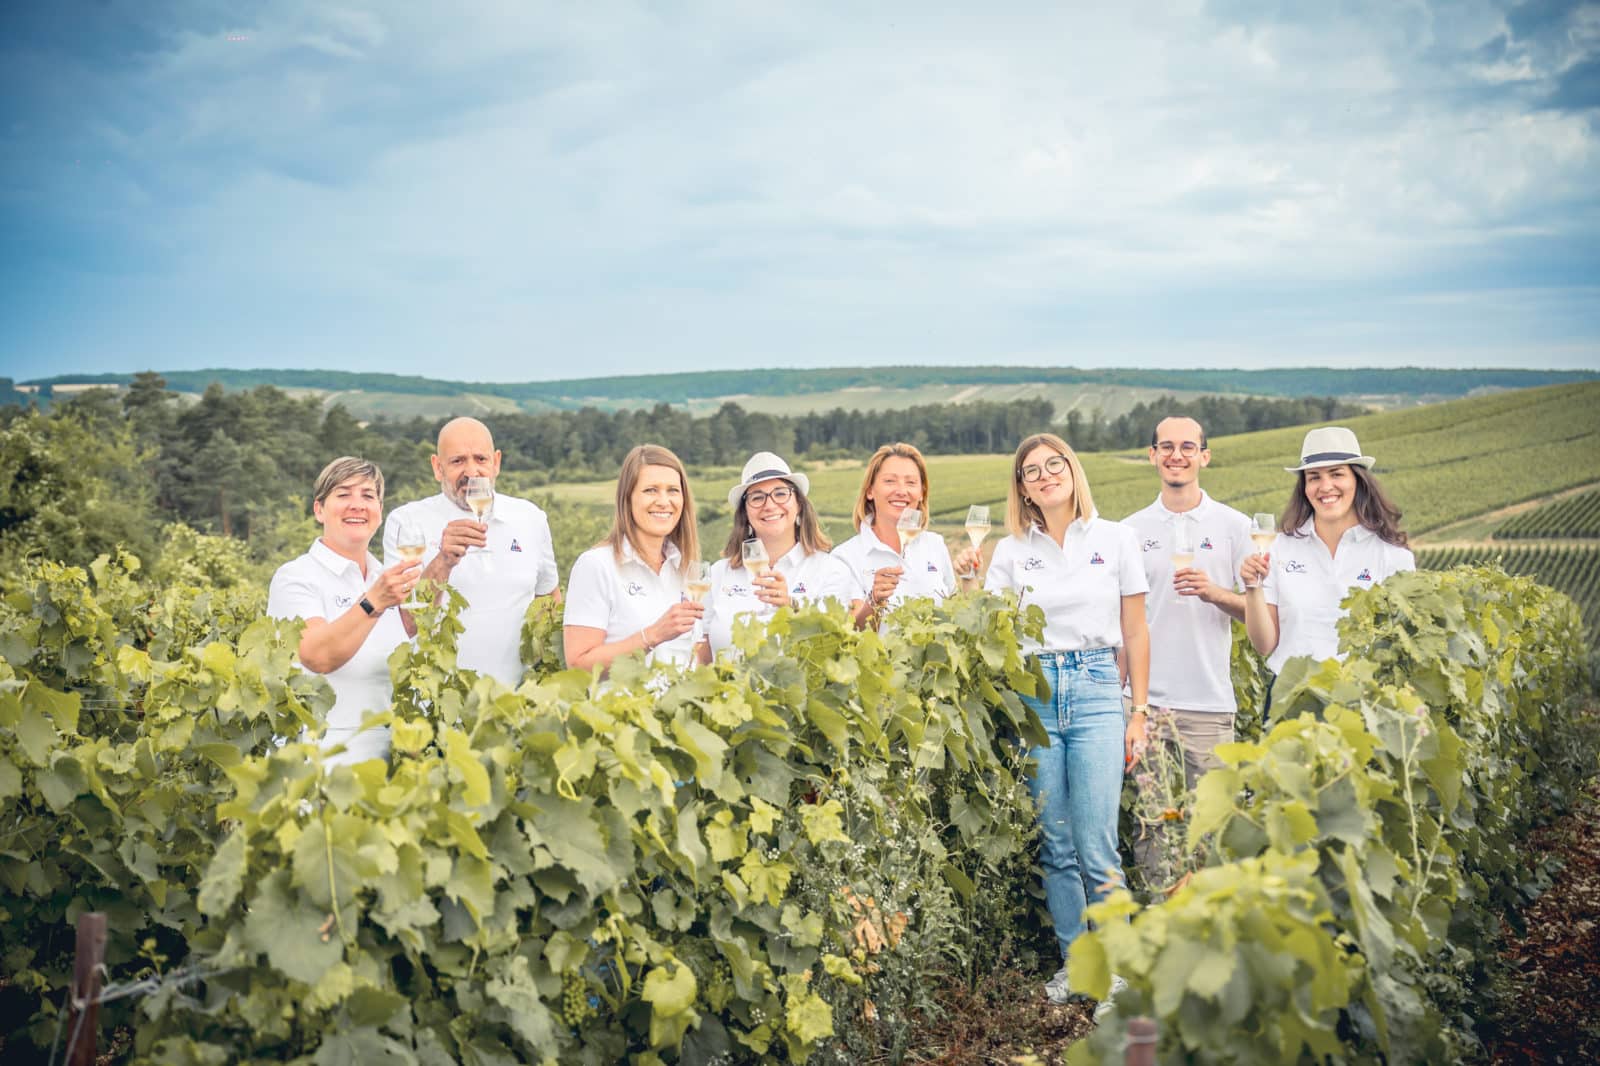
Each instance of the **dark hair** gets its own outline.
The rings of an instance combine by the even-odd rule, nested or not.
[[[1384,492],[1376,476],[1362,465],[1348,464],[1356,483],[1354,509],[1359,523],[1386,542],[1401,547],[1408,547],[1408,536],[1400,527],[1402,513]],[[1314,512],[1306,493],[1306,470],[1298,471],[1295,488],[1279,520],[1279,531],[1294,537]]]
[[[1158,420],[1152,430],[1150,447],[1155,448],[1159,443],[1158,433],[1160,425],[1165,421],[1177,419],[1186,419],[1195,422],[1200,429],[1199,447],[1204,450],[1208,447],[1207,436],[1203,424],[1197,419],[1192,416],[1183,414],[1169,414]]]
[[[822,531],[819,519],[812,503],[794,482],[780,478],[793,490],[796,503],[796,537],[808,555],[831,550],[831,540]],[[742,544],[756,535],[748,519],[746,499],[742,495],[733,516],[732,530],[724,550],[724,556],[733,568],[743,568]]]

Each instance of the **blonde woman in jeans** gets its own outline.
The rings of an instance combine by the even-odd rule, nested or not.
[[[1149,639],[1144,604],[1147,585],[1136,537],[1129,527],[1097,517],[1082,466],[1068,444],[1052,433],[1026,437],[1017,450],[1008,495],[1007,526],[1010,533],[994,550],[985,586],[989,591],[1015,590],[1023,606],[1038,605],[1047,618],[1042,643],[1023,648],[1039,660],[1049,684],[1045,693],[1024,699],[1039,716],[1050,742],[1030,753],[1035,766],[1029,785],[1039,812],[1044,887],[1064,966],[1044,987],[1050,1001],[1063,1004],[1071,998],[1064,963],[1073,941],[1085,930],[1083,910],[1123,882],[1116,830],[1124,767],[1144,752],[1148,706]],[[1117,649],[1124,649],[1134,707],[1131,719],[1124,723]],[[956,573],[972,573],[978,558],[970,547],[955,562]],[[1125,985],[1113,977],[1112,996]]]

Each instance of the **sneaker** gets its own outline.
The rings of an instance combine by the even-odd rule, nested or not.
[[[1064,1005],[1072,1001],[1074,997],[1069,987],[1066,968],[1062,967],[1045,985],[1044,988],[1046,997],[1049,1002],[1056,1005]]]
[[[1125,979],[1113,974],[1106,998],[1098,1003],[1093,1012],[1093,1019],[1097,1023],[1115,1010],[1114,1000],[1119,994],[1127,989],[1128,985]]]

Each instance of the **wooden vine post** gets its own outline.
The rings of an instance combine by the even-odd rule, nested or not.
[[[74,970],[71,991],[71,1010],[68,1022],[68,1031],[71,1036],[68,1048],[67,1066],[94,1066],[96,1055],[96,1035],[107,932],[106,914],[99,912],[84,912],[77,919]]]
[[[1127,1026],[1127,1037],[1125,1043],[1124,1066],[1156,1066],[1157,1025],[1153,1019],[1141,1016],[1130,1019]]]

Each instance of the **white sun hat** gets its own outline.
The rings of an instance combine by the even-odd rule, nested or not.
[[[773,452],[758,452],[752,456],[743,469],[740,483],[729,490],[728,499],[730,507],[736,509],[747,490],[753,485],[770,479],[779,478],[793,483],[802,495],[809,495],[809,478],[803,473],[792,472],[786,461]]]
[[[1300,465],[1284,469],[1291,472],[1342,465],[1358,465],[1369,469],[1376,463],[1372,456],[1362,454],[1356,435],[1350,429],[1343,427],[1321,427],[1309,431],[1305,436],[1301,451]]]

